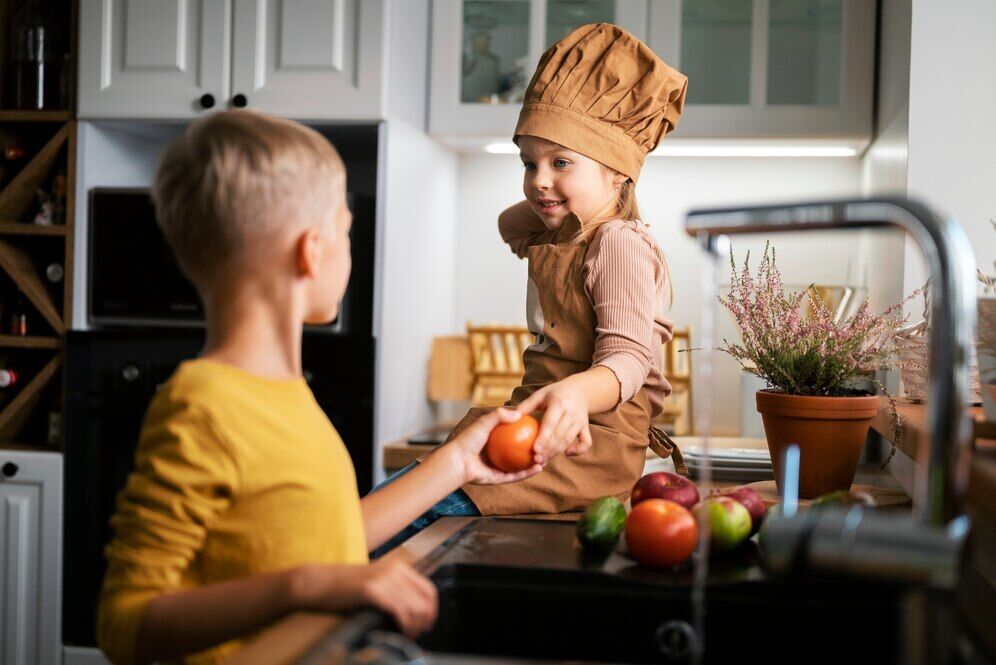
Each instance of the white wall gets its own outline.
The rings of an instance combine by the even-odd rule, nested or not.
[[[992,36],[996,22],[996,4],[990,0],[962,0],[955,11],[946,3],[935,0],[913,0],[912,8],[910,84],[909,99],[909,149],[908,182],[909,193],[960,222],[970,238],[977,264],[991,272],[996,255],[996,235],[988,220],[996,217],[996,129],[993,124],[993,111],[996,107],[996,88],[993,84],[993,74],[996,70],[996,39]],[[921,284],[926,275],[917,251],[911,245],[907,250],[906,286]]]
[[[862,159],[862,193],[868,196],[906,196],[907,188],[908,127],[909,123],[909,77],[911,0],[882,0],[878,49],[878,88],[876,96],[875,138]],[[899,229],[885,234],[878,240],[877,255],[881,258],[869,267],[869,282],[882,285],[884,302],[878,304],[878,310],[903,298],[906,234]],[[922,299],[910,302],[905,308],[911,323],[919,322],[923,307]],[[891,371],[885,379],[886,385],[895,395],[900,388],[898,371]]]
[[[669,315],[681,326],[691,325],[694,333],[699,327],[704,304],[699,287],[704,261],[697,244],[682,231],[685,212],[693,208],[859,195],[861,167],[858,159],[732,159],[651,157],[645,166],[637,192],[645,216],[668,259],[675,286],[675,301]],[[521,198],[522,165],[515,155],[462,155],[459,162],[456,285],[456,321],[459,329],[466,321],[524,323],[526,266],[501,243],[496,226],[498,212]],[[773,238],[786,282],[862,283],[869,266],[877,262],[871,233],[822,232],[786,235]],[[719,358],[716,403],[722,405],[715,427],[716,433],[737,434],[740,421],[739,372],[731,360]],[[740,261],[745,250],[761,251],[764,239],[740,237],[733,243]],[[735,331],[724,315],[720,334],[730,336]]]
[[[454,327],[456,219],[456,155],[424,134],[428,62],[429,9],[427,0],[388,3],[388,115],[382,175],[383,207],[379,232],[377,300],[375,304],[375,333],[378,339],[375,427],[375,479],[384,477],[380,463],[384,444],[395,441],[431,424],[432,419],[426,396],[426,371],[432,336],[450,333]]]

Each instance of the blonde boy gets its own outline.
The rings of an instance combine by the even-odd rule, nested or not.
[[[295,610],[339,611],[367,604],[389,613],[406,633],[415,636],[433,623],[437,603],[434,585],[396,558],[369,563],[367,553],[464,483],[502,483],[539,473],[540,465],[518,474],[504,474],[482,463],[480,452],[491,429],[500,422],[517,420],[519,414],[501,409],[431,456],[409,475],[360,501],[353,469],[344,445],[311,394],[301,375],[302,324],[332,320],[350,274],[349,229],[352,218],[345,204],[345,170],[334,148],[317,132],[292,122],[245,111],[230,111],[199,120],[167,151],[156,174],[153,191],[160,224],[184,271],[196,286],[206,309],[207,335],[201,357],[181,364],[151,402],[141,434],[135,469],[118,499],[113,538],[106,551],[109,565],[99,602],[97,640],[113,663],[127,663],[180,658],[187,662],[216,662],[231,654],[251,633]]]

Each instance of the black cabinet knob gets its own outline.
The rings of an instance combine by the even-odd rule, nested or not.
[[[133,364],[128,364],[121,370],[122,378],[127,382],[132,383],[139,379],[141,375],[139,368]]]
[[[12,462],[8,462],[2,465],[2,472],[5,477],[10,478],[15,476],[19,469],[18,465]]]
[[[232,105],[237,108],[244,108],[247,104],[247,98],[244,94],[240,93],[234,95],[232,99]]]
[[[681,620],[674,620],[660,625],[656,631],[657,644],[661,654],[665,656],[667,662],[686,662],[697,649],[697,637],[694,628],[686,622]]]
[[[207,109],[214,107],[215,103],[215,98],[211,93],[206,93],[200,97],[200,104],[202,108]]]

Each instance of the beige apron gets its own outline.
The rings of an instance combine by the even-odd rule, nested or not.
[[[660,457],[673,456],[677,472],[688,475],[679,450],[663,431],[650,427],[654,417],[645,387],[630,400],[605,413],[589,416],[593,445],[587,453],[572,457],[561,455],[547,464],[543,472],[522,482],[500,485],[468,485],[463,487],[483,515],[497,515],[564,512],[582,510],[595,499],[610,495],[625,501],[644,468],[648,444]],[[579,226],[576,217],[570,216],[562,228],[556,244],[533,245],[528,251],[530,300],[529,327],[538,340],[523,353],[525,372],[522,384],[515,389],[507,405],[516,406],[538,389],[590,368],[595,349],[596,315],[584,289],[582,266],[588,245],[569,242]],[[487,412],[490,408],[472,408],[451,434],[450,439]]]

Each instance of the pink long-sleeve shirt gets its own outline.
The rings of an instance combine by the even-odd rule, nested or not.
[[[664,316],[664,302],[670,288],[665,267],[655,248],[656,242],[643,222],[616,220],[601,225],[586,254],[582,268],[585,292],[596,315],[595,345],[592,366],[604,366],[613,371],[620,384],[620,402],[630,401],[642,387],[646,387],[654,415],[660,413],[665,398],[672,390],[663,373],[663,344],[672,339],[673,321]],[[557,232],[549,230],[524,201],[507,209],[499,216],[499,230],[502,238],[519,258],[526,258],[530,246],[555,242]]]

